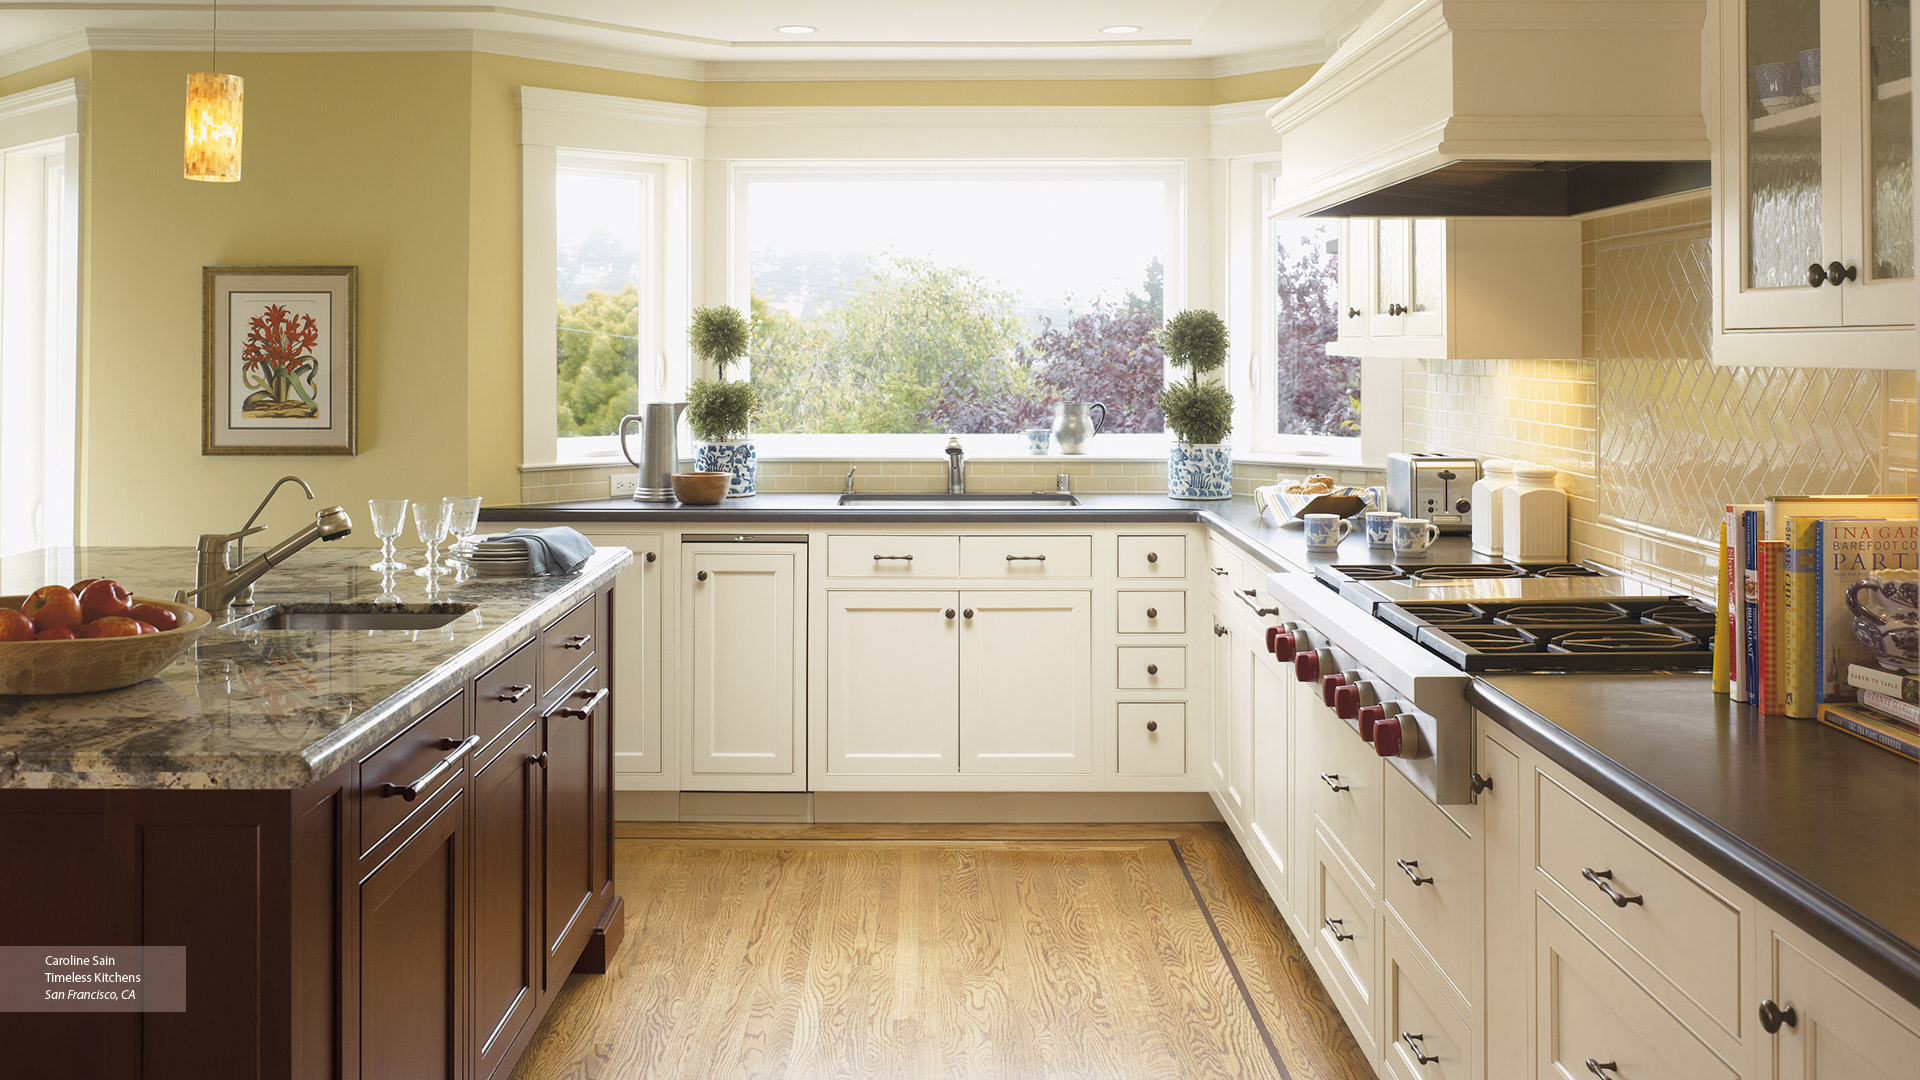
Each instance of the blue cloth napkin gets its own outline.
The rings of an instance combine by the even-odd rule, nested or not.
[[[520,541],[527,547],[529,556],[529,572],[531,576],[568,575],[578,572],[592,555],[594,547],[590,540],[577,530],[563,526],[535,529],[518,529],[487,538],[492,541]]]

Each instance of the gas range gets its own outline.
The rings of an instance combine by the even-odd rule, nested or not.
[[[1302,682],[1319,685],[1324,705],[1437,804],[1470,803],[1485,784],[1473,768],[1472,712],[1464,693],[1474,674],[1485,672],[1684,671],[1710,668],[1714,611],[1658,585],[1579,563],[1525,564],[1495,562],[1468,564],[1322,564],[1310,574],[1278,574],[1268,577],[1268,592],[1281,603],[1283,622],[1269,631],[1268,647]]]

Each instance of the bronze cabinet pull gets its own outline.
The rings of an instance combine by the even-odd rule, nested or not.
[[[573,635],[561,643],[562,649],[577,650],[584,649],[593,639],[593,634]]]
[[[401,796],[404,801],[412,802],[425,790],[434,784],[464,756],[480,743],[480,735],[470,735],[463,740],[441,739],[441,747],[453,751],[437,763],[433,768],[408,785],[382,784],[378,793],[382,797]]]
[[[517,703],[535,688],[530,684],[512,685],[505,688],[496,696],[494,700],[510,703]]]
[[[1581,872],[1583,878],[1594,884],[1613,902],[1616,907],[1623,908],[1631,904],[1639,904],[1644,906],[1644,897],[1640,895],[1627,895],[1616,888],[1611,881],[1613,875],[1610,870],[1598,871],[1583,867]]]
[[[1345,921],[1326,916],[1323,921],[1328,932],[1333,936],[1336,941],[1342,941],[1353,940],[1354,935],[1350,933],[1341,933]]]
[[[610,693],[609,689],[601,688],[590,695],[587,705],[579,708],[572,708],[564,706],[557,707],[546,715],[550,718],[555,716],[583,719],[589,718],[599,707]],[[580,690],[575,696],[587,693]]]
[[[1437,1062],[1441,1059],[1436,1055],[1429,1055],[1425,1053],[1423,1045],[1424,1035],[1401,1031],[1400,1036],[1414,1056],[1416,1063],[1422,1066]]]

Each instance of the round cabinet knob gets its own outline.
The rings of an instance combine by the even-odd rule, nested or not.
[[[1157,618],[1157,609],[1153,607],[1148,607],[1145,611],[1146,618],[1150,620]]]
[[[1401,720],[1397,717],[1385,717],[1376,721],[1373,726],[1373,744],[1377,754],[1382,758],[1400,755],[1404,735]]]
[[[1153,664],[1149,663],[1146,668],[1146,673],[1150,676],[1154,676],[1158,674],[1158,669],[1157,664]]]
[[[1146,730],[1149,732],[1156,732],[1158,726],[1156,721],[1149,720],[1146,724]]]
[[[944,610],[944,616],[946,620],[954,620],[956,613],[954,609],[949,608]]]
[[[708,572],[704,571],[699,571],[696,575],[696,580],[703,582],[708,580]]]
[[[1318,651],[1299,652],[1294,659],[1295,676],[1298,683],[1313,683],[1319,679],[1320,667]]]
[[[1381,705],[1366,705],[1358,708],[1355,716],[1362,739],[1370,743],[1374,741],[1378,723],[1386,717],[1385,707]]]
[[[654,552],[650,551],[645,553],[644,560],[648,563],[652,563],[656,561],[658,555]]]
[[[1146,561],[1150,564],[1157,563],[1157,553],[1153,552],[1149,552],[1146,556]]]
[[[1783,1009],[1771,999],[1761,1001],[1759,1008],[1759,1017],[1762,1028],[1768,1034],[1777,1034],[1783,1024],[1788,1027],[1797,1027],[1797,1009],[1791,1005]]]
[[[1350,319],[1356,319],[1360,317],[1361,313],[1357,308],[1349,307],[1347,313],[1347,317]]]
[[[1358,686],[1344,685],[1335,688],[1333,705],[1336,715],[1343,719],[1357,719],[1360,706],[1360,690]]]
[[[1347,684],[1347,677],[1341,673],[1333,673],[1323,676],[1320,681],[1323,703],[1329,707],[1336,707],[1336,691]]]
[[[965,608],[962,613],[964,618],[967,620],[973,620],[975,612],[973,608]]]
[[[1455,509],[1458,513],[1465,514],[1471,512],[1471,502],[1466,499],[1459,499],[1455,505]]]

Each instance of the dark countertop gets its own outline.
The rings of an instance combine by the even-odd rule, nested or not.
[[[1517,675],[1483,678],[1468,692],[1476,707],[1909,1001],[1920,1004],[1920,765],[1820,723],[1766,715],[1712,693],[1709,676],[1667,675]]]

